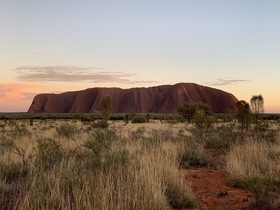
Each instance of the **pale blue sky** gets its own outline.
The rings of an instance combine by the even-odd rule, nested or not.
[[[272,0],[261,1],[255,0],[160,0],[122,1],[104,0],[100,1],[56,0],[0,0],[0,55],[1,59],[0,66],[1,73],[0,84],[0,111],[26,111],[35,94],[43,92],[61,92],[69,90],[76,90],[94,87],[121,87],[125,88],[166,84],[173,84],[181,82],[192,82],[224,90],[233,94],[239,99],[250,101],[251,95],[262,94],[265,100],[265,112],[280,112],[280,100],[278,96],[280,73],[279,69],[280,65],[280,1]]]

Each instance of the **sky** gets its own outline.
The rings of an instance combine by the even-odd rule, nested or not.
[[[96,87],[119,87],[123,88],[142,87],[181,83],[195,83],[232,93],[237,99],[249,102],[252,96],[261,94],[264,99],[264,108],[266,113],[280,113],[280,35],[280,0],[137,0],[24,0],[0,0],[0,112],[26,112],[36,94],[43,93],[58,93]]]

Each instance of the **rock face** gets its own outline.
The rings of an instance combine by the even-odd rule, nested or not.
[[[210,105],[215,113],[232,113],[236,111],[236,104],[238,100],[235,96],[229,93],[216,89],[192,83],[181,83],[173,85],[167,85],[145,88],[133,88],[129,89],[113,88],[92,88],[79,91],[67,92],[59,94],[42,94],[36,95],[28,111],[30,113],[100,113],[100,105],[102,97],[107,95],[111,97],[113,113],[176,113],[177,107],[189,102],[202,102]]]

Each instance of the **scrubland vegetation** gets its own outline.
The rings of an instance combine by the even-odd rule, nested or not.
[[[0,174],[1,178],[0,187],[1,193],[0,204],[3,209],[168,209],[177,207],[196,206],[196,200],[189,183],[183,180],[178,173],[179,162],[182,142],[175,139],[166,136],[166,130],[146,130],[145,126],[130,126],[122,122],[110,122],[109,128],[102,129],[95,128],[97,123],[84,123],[75,120],[59,121],[50,120],[46,121],[40,121],[34,120],[31,126],[29,121],[13,121],[1,122],[1,151]]]
[[[0,202],[1,209],[131,209],[169,209],[198,206],[198,201],[192,190],[192,183],[179,174],[179,170],[183,169],[205,167],[223,170],[226,175],[226,180],[229,185],[246,189],[254,193],[255,205],[280,208],[280,141],[279,132],[280,120],[260,120],[257,127],[254,123],[244,127],[236,115],[215,115],[198,110],[191,118],[183,119],[176,115],[161,116],[157,115],[125,115],[114,120],[90,119],[76,114],[72,119],[59,119],[55,118],[41,119],[29,116],[25,119],[4,119],[0,121],[0,189],[1,193]]]

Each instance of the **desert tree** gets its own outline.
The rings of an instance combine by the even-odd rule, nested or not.
[[[196,107],[194,103],[185,103],[184,105],[180,106],[177,108],[177,112],[183,119],[188,121],[190,124],[191,118],[192,120],[194,116],[196,111]]]
[[[206,138],[208,133],[213,127],[215,120],[214,116],[207,114],[203,109],[199,109],[195,112],[194,119],[194,124],[198,132],[199,137],[204,138]]]
[[[192,119],[193,119],[195,115],[198,110],[203,110],[204,113],[208,115],[211,115],[212,113],[211,107],[207,104],[200,102],[193,103],[195,102],[191,103],[186,103],[181,106],[180,105],[177,109],[177,112],[183,119],[188,121],[190,123]]]
[[[111,97],[109,96],[103,96],[101,102],[100,106],[101,110],[101,114],[103,119],[107,121],[108,119],[109,121],[110,114],[112,110],[112,108]]]
[[[255,122],[257,129],[258,127],[258,122],[260,118],[260,116],[264,111],[264,99],[262,95],[253,95],[250,101],[251,105],[252,113],[254,114],[255,118]]]
[[[241,100],[237,102],[237,117],[239,121],[241,124],[241,129],[243,130],[246,125],[246,130],[248,130],[250,123],[250,116],[251,112],[249,104],[245,101],[243,100]]]

